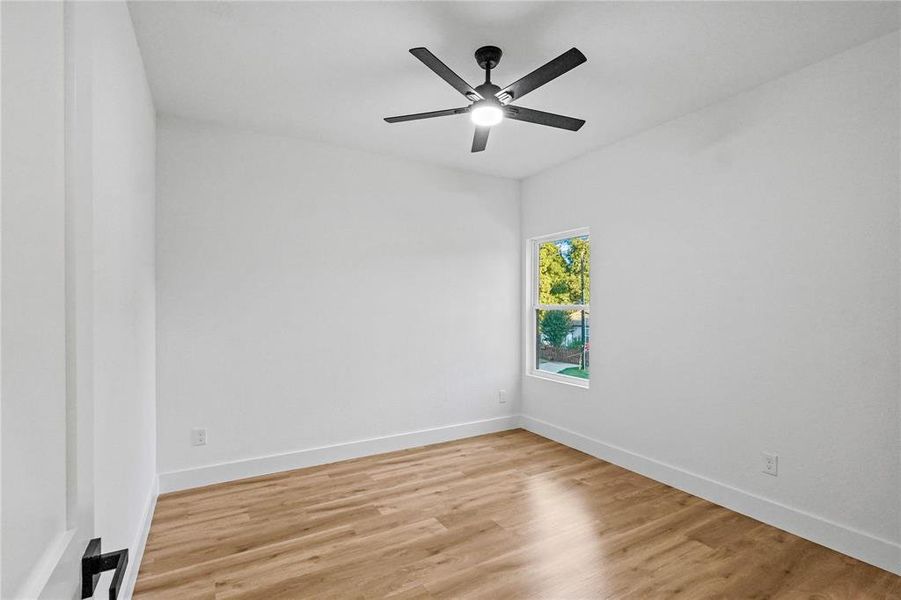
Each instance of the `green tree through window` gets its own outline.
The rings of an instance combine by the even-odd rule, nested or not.
[[[538,303],[548,305],[588,304],[590,299],[590,246],[587,236],[541,243],[539,247],[538,266],[539,264]]]

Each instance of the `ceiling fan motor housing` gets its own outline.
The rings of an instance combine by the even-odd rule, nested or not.
[[[489,82],[486,82],[476,87],[475,91],[485,99],[495,99],[495,94],[502,89],[498,86]]]

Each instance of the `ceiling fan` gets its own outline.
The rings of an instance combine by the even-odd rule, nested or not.
[[[494,46],[484,46],[475,51],[475,60],[486,72],[485,82],[474,88],[466,82],[424,47],[409,49],[412,54],[473,103],[464,107],[384,118],[386,122],[393,123],[468,113],[476,126],[471,151],[478,152],[485,150],[491,126],[498,124],[505,118],[576,131],[584,124],[584,120],[512,105],[523,96],[585,62],[586,58],[578,49],[573,48],[502,89],[491,82],[491,70],[497,66],[502,55],[501,49]]]

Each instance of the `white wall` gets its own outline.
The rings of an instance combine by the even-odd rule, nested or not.
[[[53,547],[66,528],[66,390],[65,333],[65,269],[64,51],[62,3],[2,3],[2,227],[2,523],[2,585],[0,597],[15,598],[48,547]]]
[[[92,7],[94,48],[92,69],[93,129],[94,338],[93,342],[95,441],[95,534],[102,537],[105,549],[130,547],[134,560],[148,504],[154,492],[156,472],[155,205],[155,111],[127,6],[122,2],[96,4]]]
[[[901,536],[899,466],[899,37],[895,33],[523,181],[523,238],[588,225],[592,235],[592,377],[589,391],[524,376],[523,413],[618,449],[793,508],[845,528],[850,545],[856,529],[889,565]],[[779,477],[761,474],[761,451],[780,454]]]
[[[514,413],[519,381],[520,234],[516,183],[302,141],[238,132],[190,121],[162,117],[158,121],[158,164],[157,263],[159,469],[162,473],[497,417]],[[189,435],[192,427],[208,428],[208,445],[192,447]],[[506,388],[512,401],[500,406],[497,390]]]

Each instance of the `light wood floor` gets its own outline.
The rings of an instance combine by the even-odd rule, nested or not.
[[[523,430],[517,430],[164,495],[158,501],[135,593],[135,599],[340,598],[667,598],[901,598],[901,578]]]

